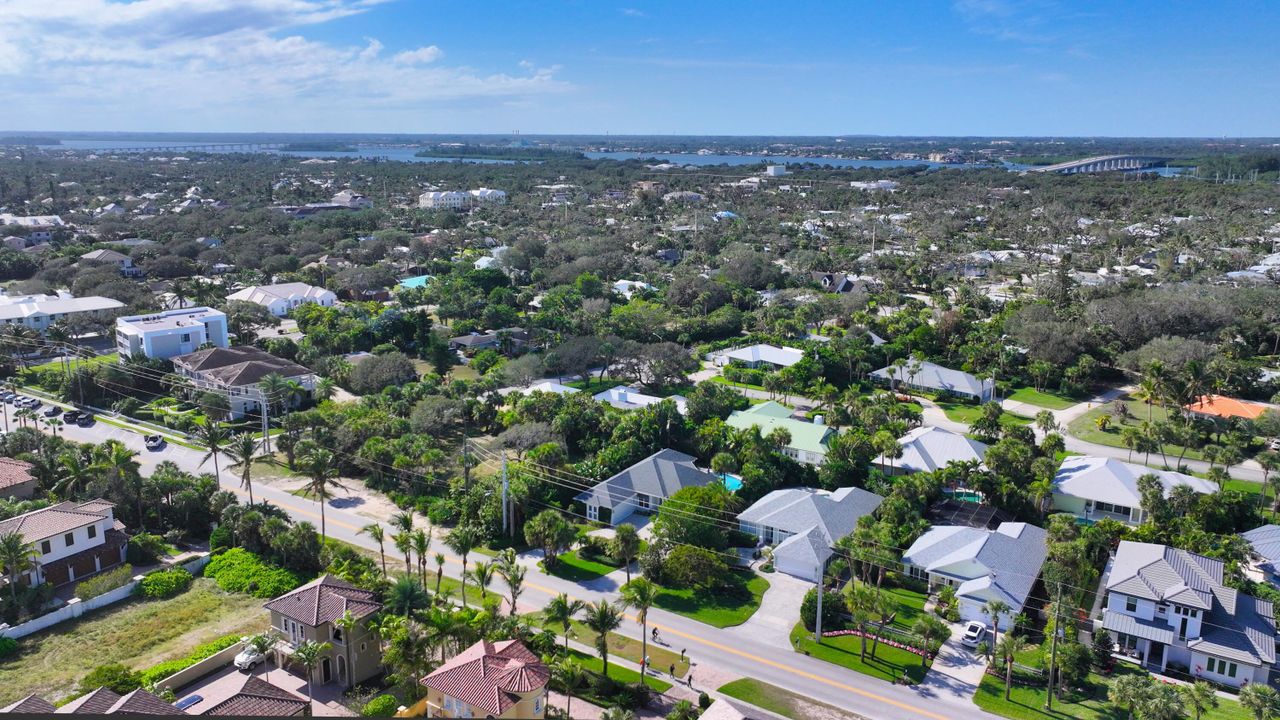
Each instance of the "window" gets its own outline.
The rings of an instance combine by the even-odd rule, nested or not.
[[[97,529],[96,525],[90,525],[87,529],[87,536],[89,539],[93,539],[97,537]]]
[[[335,641],[340,642],[344,641],[343,640],[342,628],[334,626],[332,633],[332,637]]]
[[[184,333],[181,337],[181,342],[186,343],[191,341],[191,337],[190,333]]]
[[[48,539],[41,542],[41,554],[46,555],[51,553],[51,543]]]
[[[70,547],[74,545],[74,532],[69,532],[64,535],[64,542],[67,547]]]
[[[1125,607],[1126,612],[1132,613],[1137,611],[1137,599],[1131,596],[1126,596]]]
[[[1236,677],[1238,670],[1238,664],[1214,658],[1208,658],[1207,663],[1207,668],[1208,672],[1226,676],[1232,678]]]

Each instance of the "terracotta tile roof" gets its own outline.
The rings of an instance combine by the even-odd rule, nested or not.
[[[303,713],[308,703],[302,698],[251,675],[246,681],[240,692],[206,711],[203,715],[220,716],[260,716],[283,717],[295,716]]]
[[[106,714],[151,715],[162,715],[166,716],[185,715],[186,713],[169,703],[143,689],[137,689],[124,696],[108,710]]]
[[[240,346],[228,348],[214,348],[198,351],[173,358],[175,365],[200,374],[212,381],[235,387],[256,384],[269,374],[278,373],[287,378],[301,377],[311,374],[310,370],[294,362],[276,356],[253,346]]]
[[[383,606],[374,599],[374,593],[360,589],[338,578],[326,574],[319,578],[291,592],[267,602],[264,607],[310,627],[316,627],[339,618],[348,610],[358,619],[366,617],[380,610]]]
[[[0,457],[0,491],[21,484],[31,481],[32,477],[29,471],[33,466],[29,463],[12,458]]]
[[[48,714],[56,712],[55,706],[37,695],[31,694],[12,704],[0,709],[0,713],[29,714]]]
[[[106,509],[112,505],[103,501],[93,501],[86,503],[78,504],[66,502],[26,513],[0,522],[0,534],[20,532],[25,541],[30,543],[55,536],[101,520],[107,516]]]
[[[1256,419],[1269,410],[1280,411],[1280,407],[1266,403],[1247,401],[1219,395],[1206,395],[1198,399],[1195,403],[1185,406],[1188,411],[1199,414],[1223,418],[1235,418]]]
[[[420,680],[421,684],[468,704],[487,714],[500,715],[521,700],[519,693],[528,693],[543,687],[549,682],[550,670],[517,639],[498,642],[481,641],[460,653],[435,671]]]
[[[57,709],[57,714],[82,714],[105,715],[121,699],[120,695],[106,688],[102,687],[70,702]]]

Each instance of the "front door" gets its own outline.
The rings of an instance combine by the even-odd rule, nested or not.
[[[330,658],[324,657],[321,662],[321,678],[322,684],[326,684],[332,681],[332,671]]]
[[[1149,648],[1149,656],[1147,659],[1148,664],[1153,668],[1163,669],[1164,659],[1165,644],[1152,641]]]

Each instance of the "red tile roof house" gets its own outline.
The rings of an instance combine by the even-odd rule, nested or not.
[[[0,714],[23,714],[45,716],[54,714],[109,715],[122,714],[132,716],[143,715],[180,716],[186,713],[143,689],[138,689],[122,696],[104,687],[91,692],[57,708],[39,696],[30,695],[8,706],[0,708]]]
[[[0,498],[9,498],[21,500],[30,499],[36,490],[36,480],[30,475],[31,464],[17,459],[0,457]]]
[[[336,577],[325,575],[265,604],[270,613],[272,630],[282,639],[275,645],[276,664],[281,667],[287,666],[296,648],[305,641],[328,642],[333,648],[322,656],[315,670],[314,681],[318,686],[337,680],[348,688],[382,672],[381,646],[367,623],[382,607],[372,592],[358,588]],[[335,622],[348,611],[359,621],[348,637]],[[348,662],[353,670],[348,673]]]
[[[17,531],[32,548],[36,566],[19,577],[20,582],[37,585],[47,581],[56,587],[78,581],[121,564],[124,560],[128,539],[123,524],[114,519],[112,503],[99,499],[81,503],[65,502],[23,514],[0,522],[0,535]]]
[[[460,653],[420,681],[427,691],[427,696],[406,711],[402,716],[427,716],[433,718],[469,718],[474,717],[539,720],[545,717],[550,669],[517,639],[497,642],[481,641]]]
[[[285,690],[256,677],[250,676],[246,680],[240,692],[202,713],[209,716],[287,717],[305,715],[308,705],[307,701]]]

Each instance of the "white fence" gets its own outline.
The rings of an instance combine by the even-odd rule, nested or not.
[[[69,600],[66,605],[46,614],[15,626],[11,626],[0,624],[0,636],[16,639],[30,635],[70,619],[77,618],[87,612],[110,605],[130,597],[143,576],[139,575],[134,577],[129,583],[87,600],[76,598]],[[198,574],[209,561],[211,556],[206,554],[178,566],[183,568],[194,574]]]

